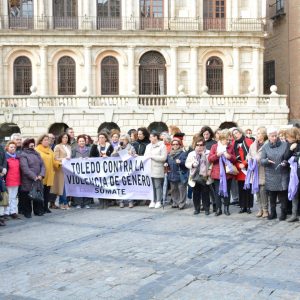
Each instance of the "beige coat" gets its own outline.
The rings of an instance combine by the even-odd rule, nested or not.
[[[55,146],[54,151],[54,159],[59,162],[59,167],[57,171],[55,172],[54,181],[51,191],[53,193],[57,195],[63,195],[64,183],[64,174],[61,166],[62,164],[62,160],[66,158],[67,158],[68,154],[64,148],[65,147],[61,144],[59,144]],[[71,155],[71,149],[70,145],[67,145],[68,148]]]
[[[259,185],[265,185],[265,169],[260,163],[262,151],[263,145],[257,152],[257,141],[255,140],[250,146],[248,155],[247,156],[247,160],[250,159],[255,159],[258,161],[259,169]]]
[[[164,178],[164,164],[166,161],[167,155],[167,151],[166,147],[163,142],[159,141],[158,143],[154,144],[151,143],[146,146],[146,148],[144,156],[146,157],[150,157],[151,159],[151,177],[156,178]]]

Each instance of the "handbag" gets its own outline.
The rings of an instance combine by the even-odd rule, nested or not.
[[[194,182],[199,183],[202,185],[206,185],[207,177],[204,176],[199,174],[198,168],[194,174],[193,173],[192,179]]]
[[[0,197],[0,206],[8,206],[9,204],[9,197],[8,192],[1,192]]]
[[[236,166],[232,164],[231,166],[227,165],[225,166],[225,170],[226,174],[237,175],[239,172]]]
[[[31,190],[29,192],[28,196],[35,202],[42,202],[44,201],[43,190],[43,186],[41,181],[39,180],[32,182]]]

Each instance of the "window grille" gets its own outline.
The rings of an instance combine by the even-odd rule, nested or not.
[[[76,93],[76,66],[75,62],[71,57],[65,56],[61,58],[60,58],[58,62],[58,93],[60,95],[75,95]]]
[[[206,83],[208,87],[208,93],[214,95],[219,95],[223,94],[223,64],[221,59],[217,57],[212,57],[208,59],[206,66]]]
[[[21,56],[16,59],[14,63],[14,95],[31,95],[30,88],[32,85],[32,67],[30,59],[24,56]]]
[[[117,59],[111,56],[107,56],[102,60],[101,65],[101,94],[104,95],[118,95],[119,93],[119,65]]]

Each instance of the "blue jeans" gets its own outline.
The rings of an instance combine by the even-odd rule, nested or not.
[[[63,195],[60,195],[59,198],[59,204],[63,205],[67,205],[68,203],[67,197],[66,195],[65,186],[63,190]]]

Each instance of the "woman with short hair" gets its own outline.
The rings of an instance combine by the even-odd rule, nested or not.
[[[250,183],[252,184],[251,189],[252,187],[252,193],[256,194],[259,210],[255,217],[259,217],[268,218],[268,200],[266,191],[265,186],[265,168],[261,165],[261,161],[262,149],[267,139],[267,131],[265,127],[259,127],[256,132],[256,137],[254,142],[250,145],[249,152],[247,158],[249,168],[248,169],[246,178],[245,187],[250,189]]]
[[[55,173],[55,169],[59,169],[59,164],[57,160],[54,159],[54,153],[50,147],[50,142],[48,134],[45,134],[40,137],[39,137],[37,141],[37,145],[35,149],[40,155],[44,163],[45,167],[45,175],[43,179],[43,183],[44,189],[43,187],[44,203],[44,213],[51,213],[51,211],[48,206],[50,195],[50,190],[53,185],[54,181]]]
[[[288,144],[280,140],[278,134],[278,130],[274,128],[270,128],[267,130],[268,138],[269,142],[265,144],[262,150],[261,160],[261,164],[265,167],[265,186],[266,190],[269,195],[270,199],[270,211],[268,219],[271,220],[277,218],[276,208],[276,204],[277,196],[281,204],[281,213],[279,219],[280,221],[286,219],[287,211],[288,188],[289,172],[288,165],[286,161],[286,153],[288,148]]]
[[[150,202],[149,208],[160,208],[163,195],[164,170],[164,164],[166,160],[167,156],[167,151],[166,147],[163,142],[159,140],[160,136],[158,132],[153,131],[150,135],[150,144],[147,145],[144,156],[151,158],[151,175],[153,187],[154,199]]]
[[[33,184],[37,181],[41,181],[45,175],[45,167],[42,159],[39,153],[35,149],[35,139],[27,139],[23,142],[22,151],[20,157],[21,181],[21,185],[19,194],[20,200],[23,203],[22,208],[23,215],[27,218],[31,218],[32,211],[33,209],[34,214],[41,217],[44,213],[44,207],[42,201],[37,202],[32,200],[29,196],[29,192],[31,191]]]
[[[222,200],[224,205],[224,212],[226,216],[230,215],[229,209],[230,201],[230,196],[231,182],[235,175],[226,172],[226,165],[231,167],[236,161],[236,157],[234,151],[233,145],[231,143],[231,133],[226,128],[219,133],[219,140],[217,144],[212,145],[208,158],[209,162],[212,163],[211,177],[214,181],[213,185],[216,196],[216,207],[217,209],[215,215],[218,216],[222,214]]]

